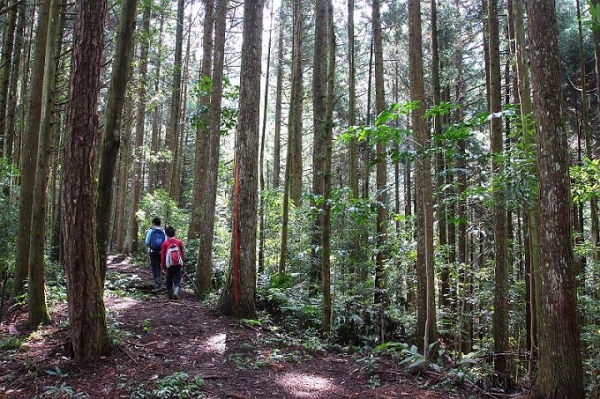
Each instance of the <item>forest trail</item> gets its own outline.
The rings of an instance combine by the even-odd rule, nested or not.
[[[121,279],[136,280],[135,291],[148,291],[152,280],[149,268],[131,264],[129,259],[112,257],[108,268],[106,298],[107,316],[112,339],[116,344],[113,354],[92,364],[82,365],[70,360],[65,351],[68,334],[66,327],[66,304],[53,308],[53,325],[31,334],[26,329],[27,315],[22,307],[12,306],[0,328],[0,343],[11,334],[25,339],[20,349],[0,348],[0,398],[62,397],[117,398],[156,398],[189,397],[249,399],[270,398],[383,398],[437,399],[467,397],[421,388],[436,382],[410,376],[397,368],[397,362],[383,361],[367,365],[355,356],[327,353],[310,348],[306,343],[285,341],[287,336],[279,333],[276,326],[269,328],[256,326],[220,315],[205,305],[196,301],[189,281],[185,281],[180,301],[170,301],[163,295],[118,295],[110,289]],[[197,377],[201,377],[204,383],[198,383]]]

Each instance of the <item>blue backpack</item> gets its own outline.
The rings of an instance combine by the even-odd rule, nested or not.
[[[162,245],[166,238],[164,231],[162,228],[153,228],[150,234],[149,246],[152,251],[155,252],[161,252],[161,249]]]

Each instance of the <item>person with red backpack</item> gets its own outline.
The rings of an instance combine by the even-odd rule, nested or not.
[[[155,284],[155,292],[158,292],[161,288],[162,284],[161,269],[161,255],[162,245],[166,239],[165,232],[161,226],[161,219],[155,216],[152,220],[152,227],[146,232],[145,243],[149,248],[149,254],[150,264]]]
[[[181,241],[175,237],[175,230],[171,225],[165,229],[165,231],[167,238],[162,244],[161,255],[161,267],[164,274],[166,274],[166,281],[167,295],[168,299],[179,300],[181,277],[184,270],[184,254],[183,245]]]

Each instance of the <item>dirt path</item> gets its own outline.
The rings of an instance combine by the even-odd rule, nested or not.
[[[18,351],[0,347],[0,397],[13,398],[56,397],[127,398],[183,397],[185,391],[192,397],[221,398],[391,398],[431,399],[454,398],[464,396],[420,389],[417,384],[432,383],[425,380],[417,380],[395,368],[394,363],[380,364],[367,371],[365,364],[350,356],[318,353],[299,342],[286,342],[286,336],[274,329],[246,325],[234,319],[223,317],[194,299],[193,291],[184,288],[180,301],[169,301],[161,295],[141,298],[114,296],[107,289],[106,306],[113,339],[117,345],[114,354],[91,365],[76,364],[66,356],[64,345],[68,336],[65,326],[66,314],[64,307],[56,309],[53,314],[54,324],[30,336]],[[131,265],[127,259],[113,259],[108,271],[122,276],[135,274],[142,278],[138,290],[148,289],[152,279],[147,268]],[[10,333],[25,336],[26,316],[22,308],[14,307],[0,328],[0,342],[5,342]],[[203,384],[196,383],[195,377],[202,377]]]

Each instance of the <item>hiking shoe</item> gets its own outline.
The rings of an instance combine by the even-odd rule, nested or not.
[[[173,294],[173,298],[174,300],[178,300],[179,298],[179,287],[176,287],[174,290]]]

